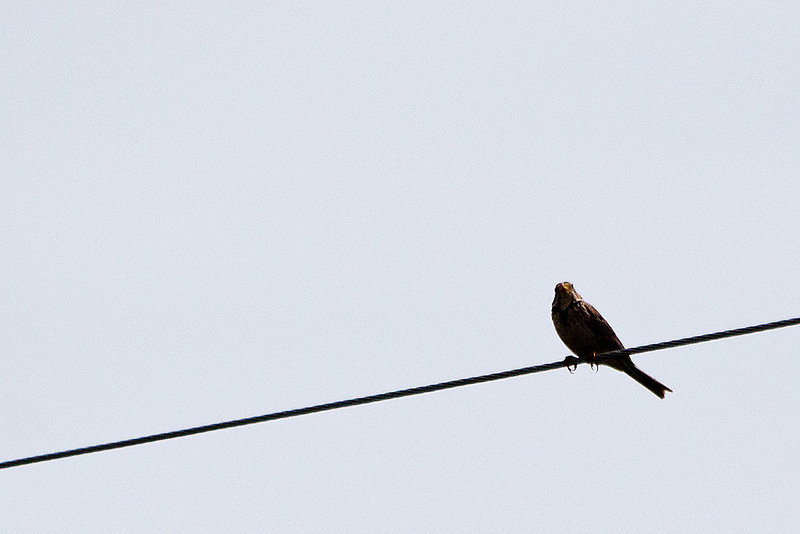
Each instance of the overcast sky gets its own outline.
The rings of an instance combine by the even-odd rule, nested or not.
[[[4,3],[0,103],[0,461],[563,359],[567,353],[549,319],[554,285],[567,279],[601,312],[628,346],[799,316],[800,12],[794,4],[720,3],[392,3],[328,2],[84,5]],[[675,391],[662,401],[615,369],[557,371],[0,471],[1,528],[10,532],[665,532],[798,531],[800,525],[799,327],[637,356],[636,364]]]

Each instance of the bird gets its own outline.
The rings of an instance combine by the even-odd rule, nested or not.
[[[624,348],[624,346],[608,323],[594,307],[583,300],[570,282],[563,282],[555,285],[555,297],[552,304],[551,315],[556,332],[565,345],[579,358],[591,364],[601,363],[625,373],[657,396],[663,399],[667,391],[672,392],[672,390],[638,368],[628,355],[615,356],[601,362],[595,362],[595,355]]]

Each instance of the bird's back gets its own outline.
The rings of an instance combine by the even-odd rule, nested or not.
[[[558,335],[569,349],[580,358],[587,358],[595,354],[625,348],[611,327],[596,310],[589,304],[581,300],[572,303],[562,310],[552,309],[552,319]]]

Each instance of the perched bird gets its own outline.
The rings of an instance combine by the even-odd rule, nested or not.
[[[624,348],[613,329],[593,306],[584,301],[568,281],[556,285],[551,313],[556,332],[567,347],[582,360],[594,363],[594,356],[606,352]],[[664,398],[666,391],[673,391],[636,367],[628,355],[615,357],[602,363],[627,374],[660,398]]]

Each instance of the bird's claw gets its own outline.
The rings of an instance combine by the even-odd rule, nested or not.
[[[567,368],[570,373],[574,373],[577,368],[578,364],[580,361],[579,359],[573,356],[567,356],[563,362],[567,363]]]
[[[599,369],[599,365],[595,359],[596,353],[592,353],[592,355],[588,358],[590,366],[590,368],[594,370],[597,373]]]

